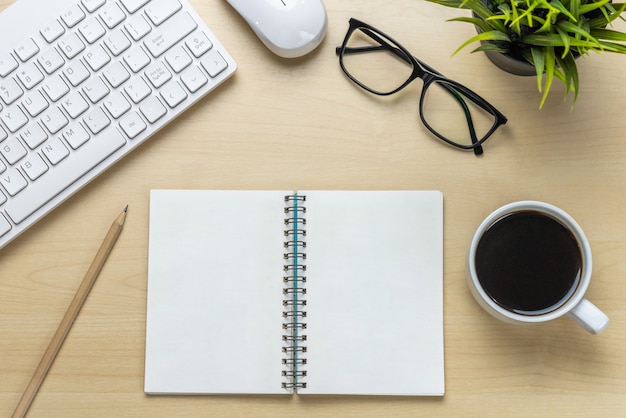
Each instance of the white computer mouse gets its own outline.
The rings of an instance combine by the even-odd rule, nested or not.
[[[270,50],[279,56],[286,58],[293,58],[302,56],[314,50],[323,40],[327,26],[326,10],[321,0],[227,0],[230,5],[244,18],[260,39]]]

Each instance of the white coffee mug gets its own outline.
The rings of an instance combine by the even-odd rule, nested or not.
[[[495,317],[506,322],[517,324],[526,324],[541,323],[555,319],[566,314],[586,330],[594,334],[601,333],[607,326],[610,320],[604,313],[584,297],[590,281],[592,272],[592,255],[589,243],[582,229],[572,217],[562,210],[550,204],[536,201],[518,201],[504,206],[494,211],[483,221],[474,234],[469,250],[468,258],[467,281],[472,294],[481,307]],[[486,231],[498,222],[507,216],[519,212],[535,212],[546,215],[557,221],[568,230],[576,240],[580,253],[582,267],[578,280],[572,285],[568,296],[558,304],[545,311],[519,313],[512,309],[508,309],[493,299],[484,289],[477,272],[476,259],[477,248]]]

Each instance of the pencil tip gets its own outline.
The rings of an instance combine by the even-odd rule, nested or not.
[[[128,210],[129,205],[127,204],[123,210],[123,212],[127,212]]]

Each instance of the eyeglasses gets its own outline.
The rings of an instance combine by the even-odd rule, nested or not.
[[[482,145],[494,132],[497,128],[507,122],[507,118],[487,101],[468,88],[446,77],[415,57],[391,37],[361,21],[351,18],[348,31],[342,45],[336,49],[340,65],[346,76],[363,89],[374,94],[384,96],[396,93],[418,78],[422,79],[423,83],[419,106],[420,119],[427,129],[437,137],[450,145],[465,150],[473,150],[477,156],[483,153]]]

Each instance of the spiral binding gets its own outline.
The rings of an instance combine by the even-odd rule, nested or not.
[[[286,389],[293,390],[306,388],[306,384],[303,380],[307,375],[305,368],[307,360],[304,356],[308,347],[304,345],[307,340],[305,319],[307,315],[306,310],[306,212],[306,196],[296,194],[285,196],[285,228],[284,233],[285,239],[284,246],[283,307],[283,331],[283,366],[282,375],[285,380],[281,386]]]

